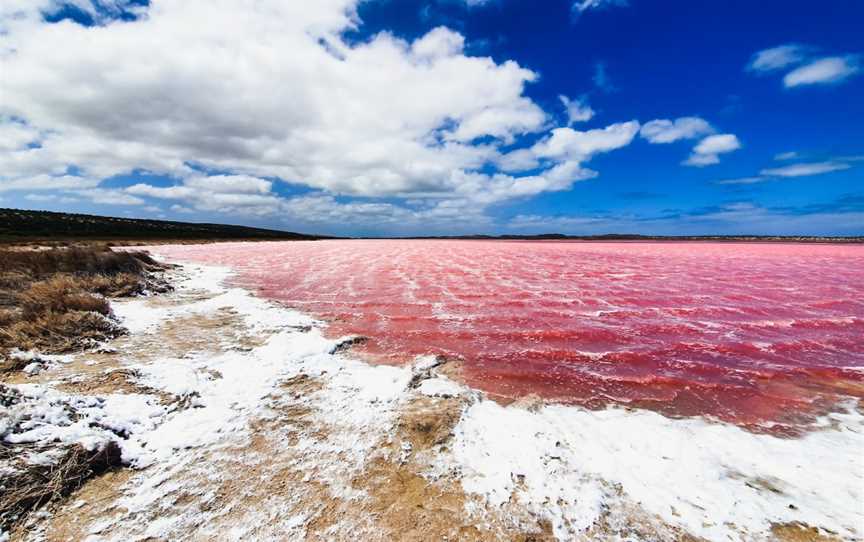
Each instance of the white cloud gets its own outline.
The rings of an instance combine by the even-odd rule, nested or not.
[[[796,44],[788,44],[756,52],[747,67],[748,71],[760,73],[773,72],[793,68],[783,77],[783,83],[786,88],[791,88],[804,85],[839,83],[860,72],[860,55],[851,54],[816,58],[813,47]]]
[[[511,231],[522,233],[560,233],[582,235],[617,233],[638,233],[660,235],[715,235],[719,233],[746,235],[758,232],[768,235],[859,235],[860,224],[864,223],[864,213],[854,209],[833,209],[829,206],[806,207],[797,209],[775,209],[763,207],[749,202],[734,202],[719,207],[685,212],[677,212],[659,216],[561,216],[519,215],[510,220],[506,226]]]
[[[640,132],[640,136],[652,143],[657,144],[671,143],[683,139],[692,139],[714,133],[713,127],[706,121],[698,117],[681,117],[673,121],[666,119],[659,119],[650,121],[644,124]]]
[[[29,201],[42,202],[55,202],[67,204],[79,202],[79,200],[73,197],[64,196],[60,196],[56,194],[49,194],[38,193],[34,194],[28,194],[23,198]]]
[[[638,122],[634,120],[627,122],[613,124],[602,129],[594,129],[586,131],[578,131],[571,128],[557,128],[552,130],[551,136],[535,144],[532,150],[538,157],[581,161],[586,160],[596,153],[614,150],[629,145],[632,140],[639,130],[640,126]]]
[[[517,215],[510,220],[507,225],[509,229],[521,232],[534,233],[559,233],[586,232],[597,233],[596,228],[611,228],[606,230],[600,230],[604,233],[616,232],[614,221],[604,217],[578,216],[558,216],[528,215]]]
[[[463,35],[441,26],[410,43],[384,31],[360,43],[347,41],[343,33],[360,25],[356,10],[359,0],[322,0],[311,3],[259,0],[253,8],[236,0],[153,0],[148,6],[132,8],[128,0],[101,2],[99,11],[87,0],[74,2],[98,19],[96,27],[47,23],[39,12],[60,6],[59,0],[11,0],[0,7],[0,68],[4,89],[0,97],[0,191],[59,190],[97,201],[140,206],[148,198],[171,200],[184,209],[274,215],[303,206],[274,192],[272,178],[310,187],[319,199],[340,195],[430,200],[420,207],[400,203],[359,202],[351,208],[333,198],[328,205],[364,213],[384,209],[398,217],[468,216],[481,221],[484,205],[570,187],[575,182],[598,174],[583,165],[595,154],[628,145],[639,123],[619,123],[602,130],[550,132],[532,147],[513,145],[522,134],[541,134],[550,126],[549,116],[524,93],[538,75],[514,62],[467,55]],[[98,188],[101,180],[135,171],[175,177],[177,185],[166,187],[139,184],[122,191]],[[123,23],[111,17],[123,9],[135,9],[141,17]],[[567,113],[571,120],[588,117],[590,108],[582,102]],[[501,173],[487,173],[488,166],[497,164]],[[200,13],[207,13],[207,24],[201,24]],[[227,172],[209,176],[200,171]]]
[[[126,187],[125,192],[131,195],[161,199],[182,201],[197,210],[228,212],[238,214],[257,215],[274,214],[282,208],[283,200],[271,192],[272,182],[263,179],[242,175],[219,175],[206,177],[200,175],[184,179],[182,184],[162,187],[141,183]]]
[[[594,117],[595,112],[590,106],[585,98],[577,98],[573,99],[560,94],[559,99],[564,106],[568,117],[568,124],[571,125],[578,122],[585,122]]]
[[[597,62],[595,65],[592,80],[595,86],[600,90],[607,93],[615,92],[617,89],[610,79],[605,62]]]
[[[252,11],[238,2],[193,0],[181,3],[153,1],[145,18],[88,29],[75,24],[46,24],[37,17],[13,20],[2,43],[16,52],[0,57],[4,80],[2,109],[53,135],[41,139],[42,148],[0,155],[0,171],[10,177],[73,165],[100,179],[137,168],[184,177],[190,175],[185,162],[247,175],[277,177],[338,193],[373,196],[452,190],[451,179],[454,171],[477,169],[495,156],[494,146],[470,145],[472,139],[488,136],[509,142],[517,134],[542,130],[547,115],[522,92],[537,75],[511,61],[498,64],[488,58],[465,56],[462,35],[440,27],[410,44],[385,33],[353,46],[342,40],[340,32],[355,25],[354,0],[326,0],[313,4],[267,0]],[[209,24],[201,25],[195,13],[207,12]],[[223,24],[237,30],[227,35],[220,30]]]
[[[461,54],[464,48],[465,40],[463,36],[445,27],[437,27],[429,32],[424,36],[411,44],[411,50],[417,57],[432,60]]]
[[[222,193],[236,193],[265,194],[270,192],[272,187],[272,182],[267,180],[245,175],[214,175],[210,176],[202,176],[192,177],[185,179],[184,184],[190,187]]]
[[[809,163],[800,163],[778,168],[763,169],[760,174],[765,176],[788,177],[796,177],[817,175],[841,170],[850,169],[850,165],[842,162],[828,161],[829,162]]]
[[[535,153],[528,149],[517,149],[517,150],[501,155],[496,162],[499,169],[506,172],[521,172],[537,168],[539,165],[539,160]]]
[[[40,135],[38,131],[29,126],[24,123],[10,119],[4,119],[0,116],[0,152],[17,151],[26,148],[28,144],[35,142],[39,139]]]
[[[726,185],[745,185],[780,180],[786,178],[793,178],[818,175],[849,169],[853,166],[847,162],[853,162],[862,157],[853,156],[833,159],[828,161],[812,163],[799,163],[777,168],[769,168],[761,170],[757,176],[715,181],[715,184]],[[775,156],[775,160],[784,160],[796,158],[798,153],[785,153]]]
[[[17,191],[36,191],[51,190],[55,191],[60,190],[83,189],[97,186],[101,182],[97,179],[68,175],[54,175],[42,174],[40,175],[27,176],[10,180],[4,180],[0,177],[0,192]]]
[[[774,160],[779,161],[785,161],[794,159],[799,157],[798,152],[792,151],[787,152],[779,153],[774,156]]]
[[[755,177],[748,177],[733,179],[728,179],[717,181],[715,181],[715,184],[724,185],[742,185],[755,184],[767,181],[766,177],[753,176]]]
[[[131,206],[142,205],[146,202],[140,198],[130,195],[119,190],[113,189],[91,188],[93,189],[78,190],[73,192],[76,194],[98,204],[109,205],[116,205]]]
[[[853,55],[823,58],[813,61],[790,72],[783,79],[785,87],[789,88],[804,85],[837,83],[841,82],[860,71],[859,58]]]
[[[748,70],[758,72],[771,72],[780,70],[787,67],[801,63],[807,56],[810,48],[799,44],[787,44],[760,51],[754,54],[750,62],[747,67]]]
[[[602,9],[610,7],[621,7],[629,5],[627,0],[576,0],[572,6],[572,11],[575,13],[580,14],[586,11],[593,10]]]
[[[734,134],[718,134],[706,137],[699,142],[694,148],[690,156],[683,164],[687,165],[701,167],[719,163],[719,155],[735,151],[741,147],[739,140]]]
[[[181,213],[188,214],[195,212],[193,210],[185,206],[178,204],[172,204],[169,209],[173,212],[177,213]]]

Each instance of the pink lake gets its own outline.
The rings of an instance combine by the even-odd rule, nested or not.
[[[369,338],[358,352],[379,362],[404,363],[423,353],[462,359],[467,384],[507,399],[529,394],[597,409],[615,403],[655,410],[671,416],[703,415],[739,424],[752,430],[794,434],[847,398],[864,398],[864,247],[856,245],[705,243],[615,243],[400,240],[349,240],[337,241],[161,246],[153,250],[173,259],[231,266],[237,273],[234,283],[327,321],[330,335],[358,334]]]

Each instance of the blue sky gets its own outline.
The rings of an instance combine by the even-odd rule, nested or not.
[[[516,0],[323,0],[312,7],[304,2],[75,0],[11,0],[0,12],[0,206],[196,221],[214,221],[346,235],[460,234],[465,233],[823,234],[864,235],[864,42],[860,30],[864,9],[862,2],[730,1],[726,2],[589,0],[532,2]]]

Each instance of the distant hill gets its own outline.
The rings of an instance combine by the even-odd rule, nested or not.
[[[182,222],[97,216],[91,215],[11,209],[0,209],[0,241],[8,242],[40,240],[262,240],[312,240],[326,238],[321,236],[233,225]]]

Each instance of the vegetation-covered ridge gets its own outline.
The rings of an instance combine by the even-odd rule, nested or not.
[[[48,240],[52,241],[86,239],[118,240],[311,240],[324,238],[320,236],[234,225],[228,225],[110,217],[92,215],[15,209],[0,209],[0,242]]]

